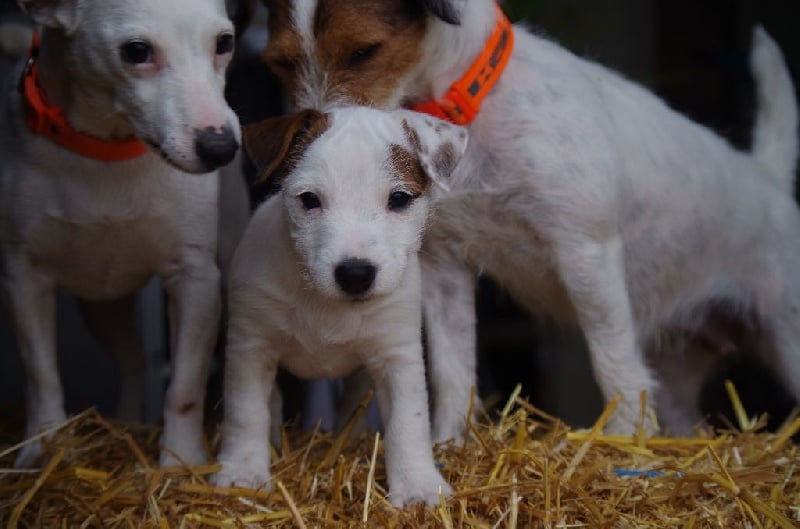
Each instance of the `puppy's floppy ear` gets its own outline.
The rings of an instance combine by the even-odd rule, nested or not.
[[[424,114],[405,110],[397,111],[407,141],[412,150],[417,156],[424,171],[433,181],[437,185],[445,190],[449,190],[448,180],[463,156],[468,143],[468,136],[467,129]]]
[[[83,0],[18,0],[20,7],[29,14],[35,23],[45,27],[61,29],[67,34],[73,32],[80,20],[80,16]]]
[[[423,6],[429,11],[443,21],[453,25],[459,25],[461,20],[462,11],[466,0],[420,0]]]
[[[288,172],[292,170],[297,161],[313,141],[329,128],[329,116],[311,108],[291,115],[275,117],[244,127],[243,131],[244,147],[258,171],[257,184],[276,177],[281,178]]]

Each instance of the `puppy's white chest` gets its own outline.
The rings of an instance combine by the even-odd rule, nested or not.
[[[363,359],[373,339],[361,329],[366,323],[361,315],[343,311],[339,315],[316,310],[312,307],[288,309],[284,315],[283,321],[285,332],[277,333],[273,342],[279,350],[281,364],[295,374],[304,378],[319,378],[344,376],[354,371],[363,364]]]

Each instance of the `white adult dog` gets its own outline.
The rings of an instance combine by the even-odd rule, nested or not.
[[[445,185],[467,144],[465,130],[409,111],[384,112],[356,106],[323,114],[310,110],[245,128],[245,146],[265,177],[281,187],[281,192],[258,207],[234,255],[229,280],[229,321],[224,392],[225,412],[219,461],[223,468],[213,479],[220,486],[270,487],[269,423],[281,420],[275,377],[278,364],[305,378],[344,376],[363,366],[374,381],[379,408],[385,425],[385,451],[390,500],[398,506],[418,501],[436,504],[440,488],[447,495],[450,490],[433,463],[421,337],[421,297],[418,252],[435,185]]]
[[[206,459],[202,438],[203,404],[207,371],[215,339],[220,307],[219,274],[216,264],[218,168],[233,158],[239,146],[239,123],[223,96],[225,70],[233,50],[233,28],[222,0],[58,0],[21,0],[21,4],[43,28],[40,45],[8,90],[4,101],[0,149],[0,265],[3,297],[19,344],[26,378],[27,436],[31,436],[66,419],[55,351],[55,289],[61,287],[93,306],[86,313],[118,318],[110,327],[94,328],[119,359],[123,373],[141,373],[142,360],[130,327],[131,295],[156,273],[168,292],[173,369],[164,412],[161,463],[199,463]],[[141,400],[141,377],[125,375],[119,408],[135,415]],[[42,449],[37,442],[20,451],[16,464],[29,465]]]
[[[590,350],[595,376],[606,399],[620,393],[623,399],[609,429],[631,433],[638,420],[640,391],[645,391],[672,432],[689,428],[699,417],[696,400],[709,354],[695,354],[683,346],[703,341],[662,340],[662,335],[705,333],[718,341],[726,325],[705,325],[752,313],[761,332],[756,346],[800,399],[800,245],[800,218],[792,195],[797,146],[797,113],[792,84],[777,46],[761,28],[755,31],[752,61],[758,89],[759,112],[752,153],[738,152],[712,132],[674,112],[650,92],[603,67],[582,59],[517,25],[514,46],[506,67],[470,126],[470,145],[452,180],[456,192],[442,199],[423,246],[424,310],[431,349],[430,374],[434,398],[433,429],[435,440],[461,435],[471,387],[476,383],[474,291],[476,272],[494,277],[530,310],[549,313],[560,322],[580,326]],[[420,2],[338,2],[269,0],[271,36],[263,57],[284,80],[296,105],[324,109],[355,102],[388,108],[439,100],[466,73],[492,37],[498,17],[493,0],[424,0]],[[500,62],[491,53],[478,79]],[[507,35],[495,44],[511,44]]]

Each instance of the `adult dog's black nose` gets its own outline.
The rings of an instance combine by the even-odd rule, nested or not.
[[[233,159],[238,149],[239,145],[231,128],[226,126],[219,129],[211,127],[195,130],[195,150],[197,155],[207,168],[210,171],[230,163]]]
[[[376,276],[377,268],[369,261],[362,259],[347,259],[336,266],[334,273],[335,279],[341,290],[347,294],[356,295],[362,294],[368,291],[373,284]]]

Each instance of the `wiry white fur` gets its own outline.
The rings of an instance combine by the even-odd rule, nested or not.
[[[194,129],[229,126],[239,138],[238,121],[223,99],[224,70],[230,57],[215,54],[216,36],[233,30],[221,0],[84,0],[80,2],[23,1],[38,23],[45,25],[39,62],[41,84],[48,101],[61,107],[73,128],[106,140],[135,135],[155,145],[164,156],[151,152],[127,162],[106,163],[79,156],[42,137],[33,135],[23,121],[16,77],[8,82],[0,128],[0,275],[3,297],[16,334],[25,370],[28,437],[63,421],[66,416],[56,362],[54,296],[58,286],[87,302],[104,302],[101,315],[123,319],[97,331],[117,356],[124,374],[120,410],[130,419],[140,413],[142,357],[130,328],[131,295],[155,273],[160,277],[169,296],[173,371],[164,413],[161,463],[199,463],[206,459],[202,438],[203,404],[207,369],[216,335],[219,310],[219,274],[216,264],[218,173],[192,175],[182,171],[205,172],[194,151]],[[157,49],[158,71],[139,71],[121,63],[119,47],[131,38],[147,38]],[[30,443],[18,456],[17,465],[31,465],[42,446]],[[91,321],[98,310],[87,310]]]
[[[470,145],[450,184],[454,192],[439,201],[422,251],[424,310],[431,348],[430,373],[434,398],[433,429],[435,440],[461,435],[471,387],[475,385],[474,279],[477,272],[497,278],[525,306],[581,327],[590,348],[595,376],[607,400],[619,393],[624,399],[609,429],[630,432],[638,421],[640,391],[646,390],[674,431],[688,427],[697,416],[696,399],[701,377],[669,376],[659,386],[658,359],[669,358],[671,370],[682,361],[692,362],[692,352],[662,351],[650,366],[643,349],[663,328],[685,323],[697,309],[716,299],[755,309],[764,334],[760,351],[800,399],[800,285],[798,281],[800,217],[790,191],[797,154],[797,113],[791,82],[777,47],[763,31],[757,31],[753,59],[762,106],[755,133],[755,155],[737,152],[711,131],[674,112],[651,93],[602,66],[586,61],[517,25],[515,50],[506,70],[470,129]],[[461,8],[461,26],[452,26],[430,17],[423,54],[414,75],[397,86],[398,100],[418,101],[441,95],[479,53],[491,29],[491,0],[453,1]]]
[[[375,384],[378,402],[385,425],[385,450],[390,499],[396,506],[418,501],[436,504],[440,488],[447,495],[451,490],[435,469],[432,454],[421,340],[420,273],[417,254],[428,213],[430,190],[417,198],[404,211],[390,211],[387,206],[391,192],[406,189],[406,183],[395,176],[387,162],[391,143],[411,148],[401,126],[404,119],[415,129],[431,154],[443,142],[452,142],[456,158],[463,152],[466,142],[464,132],[404,110],[388,114],[365,108],[346,108],[332,112],[330,128],[311,144],[282,185],[282,191],[258,208],[235,254],[230,277],[230,318],[226,351],[225,414],[220,462],[223,470],[212,479],[220,486],[270,487],[269,422],[281,420],[265,404],[277,392],[274,379],[279,363],[303,378],[343,376],[364,365]],[[365,297],[354,299],[337,287],[333,274],[338,263],[351,258],[364,259],[378,266],[376,281]],[[309,210],[303,208],[298,196],[311,191],[319,197],[322,207]]]

